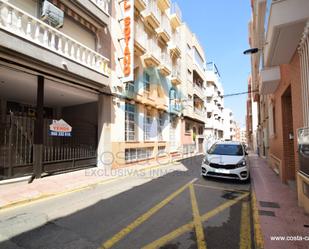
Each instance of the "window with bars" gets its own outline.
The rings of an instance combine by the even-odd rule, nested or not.
[[[125,149],[125,161],[127,162],[131,162],[148,159],[152,157],[153,151],[153,147],[150,147],[146,148],[135,148]]]
[[[150,111],[147,110],[145,113],[144,120],[144,139],[145,141],[150,140],[150,136],[152,121],[152,119]]]
[[[132,141],[136,140],[136,107],[134,104],[126,103],[125,106],[125,141]]]

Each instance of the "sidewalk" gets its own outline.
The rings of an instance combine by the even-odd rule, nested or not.
[[[297,192],[281,182],[278,175],[272,170],[265,160],[258,157],[257,155],[251,154],[249,158],[250,162],[251,172],[252,186],[255,193],[259,219],[264,240],[264,248],[269,249],[292,249],[297,248],[304,249],[309,248],[309,241],[300,241],[300,237],[296,238],[286,237],[285,236],[309,236],[309,227],[305,227],[305,225],[309,225],[309,216],[305,214],[303,209],[297,206]],[[271,236],[284,236],[278,240],[272,240]]]
[[[93,187],[98,184],[102,184],[122,178],[124,178],[135,172],[153,169],[166,166],[172,164],[172,160],[169,164],[160,164],[155,161],[153,162],[147,162],[127,167],[116,169],[112,171],[97,167],[80,170],[61,174],[53,175],[34,180],[30,185],[27,181],[0,185],[0,210],[6,208],[41,199],[53,196],[57,196],[63,194]],[[199,155],[200,154],[195,154],[184,157],[172,158],[173,162]],[[119,169],[121,172],[116,173]]]

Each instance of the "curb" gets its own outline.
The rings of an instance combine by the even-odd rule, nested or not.
[[[258,209],[255,191],[254,188],[254,183],[252,182],[251,185],[251,207],[253,224],[254,243],[255,249],[264,249],[264,240],[263,236],[259,219]],[[251,180],[252,181],[252,178]]]
[[[106,184],[117,180],[126,178],[130,176],[131,175],[126,175],[128,176],[118,177],[114,177],[100,181],[99,181],[82,186],[70,189],[60,192],[53,193],[47,194],[43,194],[33,198],[30,198],[13,202],[0,206],[0,212],[7,209],[19,206],[25,205],[42,200],[45,200],[51,198],[63,196],[72,193],[77,192],[96,187],[97,185]],[[163,164],[163,165],[159,164],[155,165],[137,170],[139,172],[147,170],[149,170],[161,167],[168,166]],[[197,154],[195,155],[183,158],[175,159],[176,162],[183,160],[197,156],[201,156],[203,154]]]

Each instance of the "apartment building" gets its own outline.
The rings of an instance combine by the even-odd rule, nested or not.
[[[216,140],[224,138],[224,117],[223,113],[224,107],[223,95],[224,95],[223,89],[221,81],[221,77],[218,69],[215,63],[211,62],[208,62],[206,68],[206,79],[207,87],[206,94],[207,110],[205,130],[206,137],[210,140]]]
[[[233,129],[233,125],[234,119],[232,110],[227,108],[224,108],[223,113],[223,126],[224,128],[223,135],[224,133],[223,138],[225,140],[233,140],[234,131]]]
[[[182,68],[181,73],[182,84],[180,86],[180,90],[182,94],[183,102],[183,109],[181,119],[181,142],[183,147],[191,147],[196,145],[196,150],[200,152],[204,152],[204,129],[206,121],[205,117],[206,113],[206,103],[205,99],[206,85],[206,80],[205,69],[206,59],[204,51],[195,34],[193,34],[186,24],[180,26],[181,40],[179,40],[181,48],[181,54],[180,63]]]
[[[288,0],[281,1],[252,1],[252,19],[249,25],[249,43],[252,48],[258,48],[259,52],[252,55],[252,88],[258,91],[253,98],[258,104],[258,122],[259,154],[266,157],[274,171],[278,173],[282,182],[297,187],[299,205],[304,207],[309,213],[309,177],[309,160],[306,152],[308,137],[307,131],[309,124],[308,107],[309,103],[308,92],[308,36],[309,2],[305,0],[294,1]],[[298,144],[303,141],[303,146]]]
[[[181,73],[179,59],[181,55],[179,44],[180,37],[179,28],[182,22],[180,9],[169,1],[138,0],[140,1],[131,1],[113,2],[111,17],[111,26],[114,33],[112,40],[112,51],[111,64],[112,92],[114,96],[110,99],[111,112],[109,118],[110,124],[106,132],[110,137],[110,150],[112,158],[106,152],[102,164],[111,163],[113,167],[121,167],[136,163],[141,163],[168,157],[179,150],[181,129],[180,122],[181,107],[180,96]],[[132,43],[130,49],[130,61],[131,71],[128,78],[125,73],[127,45],[125,24],[128,16],[130,17]],[[126,16],[126,8],[129,14]]]
[[[50,173],[55,171],[71,169],[97,164],[97,149],[103,141],[101,136],[101,119],[105,111],[101,104],[104,100],[110,85],[109,67],[110,53],[110,28],[109,1],[88,0],[84,1],[52,0],[48,1],[34,0],[0,0],[0,99],[1,103],[0,114],[0,178],[4,178],[34,173],[36,177],[40,177],[42,172]]]
[[[250,149],[256,153],[258,154],[259,153],[258,140],[258,105],[257,101],[254,101],[253,97],[256,93],[252,88],[252,78],[251,74],[248,80],[248,93],[246,105],[246,129],[247,143]]]

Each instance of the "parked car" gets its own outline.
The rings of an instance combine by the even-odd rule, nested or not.
[[[247,154],[246,150],[241,142],[225,141],[221,141],[214,144],[207,152],[202,164],[202,175],[204,176],[224,178],[231,179],[237,179],[243,181],[250,181],[250,175]]]

